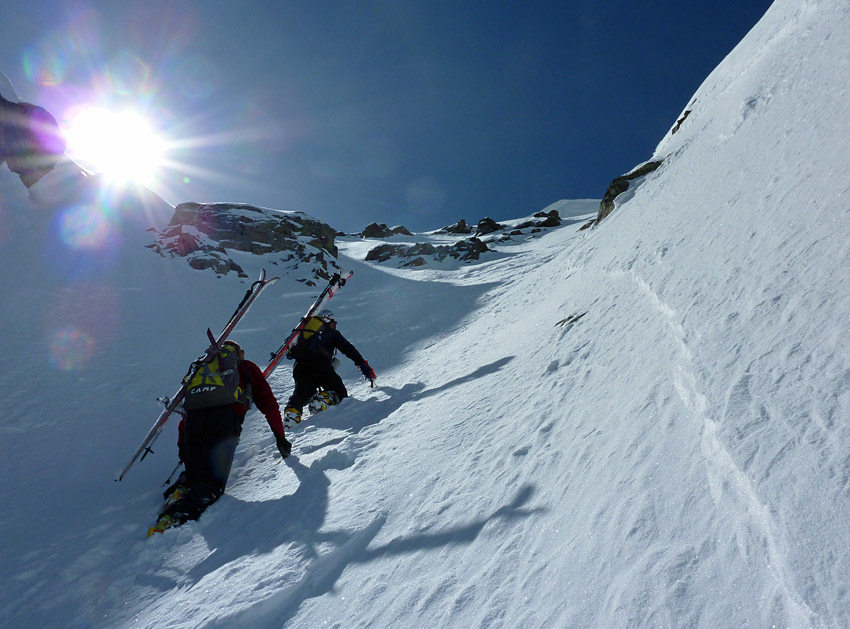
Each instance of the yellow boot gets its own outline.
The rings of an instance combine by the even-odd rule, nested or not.
[[[302,419],[302,415],[301,411],[293,407],[286,407],[284,415],[284,421],[289,422],[300,423]]]
[[[172,516],[164,513],[158,520],[154,526],[148,529],[147,536],[150,537],[157,533],[162,533],[167,529],[179,525],[180,521]]]

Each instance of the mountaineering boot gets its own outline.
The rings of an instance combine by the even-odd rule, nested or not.
[[[187,488],[182,485],[178,485],[172,492],[167,495],[165,502],[165,506],[167,507],[173,503],[181,498],[186,492]]]
[[[331,391],[318,391],[311,399],[308,404],[311,413],[318,413],[324,411],[329,407],[338,403],[339,399],[336,393]]]
[[[165,506],[167,507],[184,496],[188,490],[189,481],[187,474],[184,469],[180,474],[175,482],[168,487],[163,493],[163,497],[165,500]]]
[[[181,524],[180,520],[171,515],[165,514],[160,516],[155,525],[148,529],[147,536],[150,537],[157,533],[162,533],[167,529]]]
[[[284,421],[288,423],[290,422],[299,423],[301,422],[302,416],[301,411],[293,407],[286,407],[284,415]]]
[[[187,490],[187,486],[179,484],[172,487],[169,492],[166,496],[165,505],[167,507],[176,501],[183,497]]]

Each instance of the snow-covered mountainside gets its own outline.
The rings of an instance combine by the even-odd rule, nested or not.
[[[850,426],[850,354],[846,340],[850,309],[850,162],[846,159],[850,52],[850,6],[837,1],[777,0],[758,25],[706,80],[650,158],[662,166],[644,176],[594,229],[581,230],[596,210],[543,232],[493,240],[477,261],[432,261],[417,267],[365,259],[377,244],[439,242],[444,232],[375,239],[337,236],[338,266],[355,274],[331,303],[341,330],[377,371],[379,388],[370,390],[347,359],[339,369],[353,397],[291,430],[294,455],[283,464],[262,416],[249,412],[226,495],[197,521],[148,540],[143,534],[161,506],[160,485],[177,463],[173,424],[120,484],[113,481],[158,414],[156,396],[172,393],[189,362],[205,348],[204,328],[222,326],[269,254],[231,253],[249,278],[199,271],[145,247],[174,209],[97,195],[86,204],[35,205],[14,175],[0,168],[0,286],[7,368],[1,370],[2,525],[0,610],[10,627],[644,627],[842,627],[850,625]],[[250,358],[262,365],[318,291],[287,273],[261,296],[235,333]],[[281,402],[292,392],[286,363],[269,380]]]

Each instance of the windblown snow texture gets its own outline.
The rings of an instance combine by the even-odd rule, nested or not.
[[[160,485],[176,463],[173,430],[122,484],[111,480],[158,413],[154,397],[169,392],[204,345],[204,329],[221,326],[243,285],[234,277],[219,279],[145,251],[141,213],[111,214],[105,230],[75,230],[72,216],[95,228],[102,213],[73,215],[68,208],[34,209],[16,178],[0,168],[0,251],[3,271],[0,307],[8,369],[2,370],[0,608],[9,627],[271,627],[840,627],[850,625],[850,456],[850,356],[846,339],[850,313],[850,165],[848,161],[850,10],[844,1],[779,0],[682,108],[691,112],[648,158],[665,160],[594,229],[578,231],[584,220],[499,243],[477,261],[408,268],[364,261],[372,242],[340,238],[340,267],[355,269],[354,279],[333,303],[340,329],[375,367],[382,387],[371,391],[349,363],[340,368],[352,396],[293,431],[294,455],[282,464],[263,418],[249,413],[226,494],[200,520],[148,540],[143,535],[161,504]],[[262,362],[298,320],[316,293],[285,276],[252,310],[234,334],[251,358]],[[281,401],[291,392],[290,370],[277,369],[270,383]],[[238,262],[253,277],[265,260],[247,255]]]

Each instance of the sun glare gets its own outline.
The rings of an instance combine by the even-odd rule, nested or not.
[[[155,132],[149,121],[136,111],[115,112],[106,109],[89,107],[80,110],[71,117],[67,128],[63,130],[66,136],[68,147],[68,154],[86,168],[103,175],[114,181],[131,181],[143,184],[151,184],[159,167],[164,163],[165,143]]]

